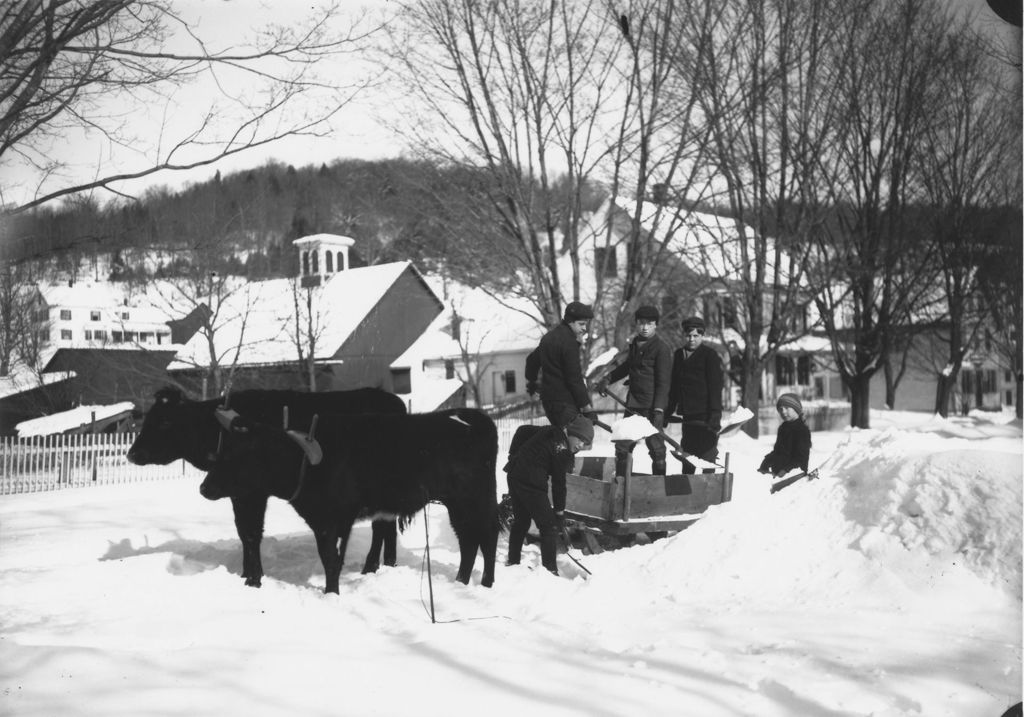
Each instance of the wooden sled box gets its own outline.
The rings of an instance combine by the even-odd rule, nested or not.
[[[615,457],[597,456],[576,457],[573,473],[566,474],[567,490],[566,512],[568,517],[612,535],[657,531],[681,530],[696,521],[709,506],[728,502],[731,498],[733,476],[729,469],[729,456],[725,453],[722,471],[710,473],[661,475],[632,474],[631,461],[624,476],[615,476]]]

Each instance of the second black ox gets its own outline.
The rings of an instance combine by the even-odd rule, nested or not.
[[[206,499],[274,496],[288,501],[313,531],[326,578],[325,591],[337,593],[347,542],[353,523],[362,512],[394,514],[402,521],[412,518],[429,500],[443,503],[460,545],[460,565],[455,579],[468,585],[478,549],[484,558],[481,585],[493,585],[496,547],[500,529],[496,496],[497,431],[494,422],[481,411],[463,408],[434,413],[406,415],[319,415],[314,437],[323,457],[313,466],[303,444],[305,439],[273,426],[238,418],[233,422],[222,453],[199,490]]]

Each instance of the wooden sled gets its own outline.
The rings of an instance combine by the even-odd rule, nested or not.
[[[566,512],[567,523],[582,541],[582,547],[593,553],[601,552],[605,546],[614,547],[632,544],[641,533],[653,540],[671,531],[679,531],[696,522],[707,508],[731,500],[733,476],[729,469],[729,455],[725,453],[722,471],[691,474],[649,475],[632,473],[632,457],[627,462],[625,476],[615,476],[615,457],[595,456],[576,457],[573,472],[566,475],[567,489]]]

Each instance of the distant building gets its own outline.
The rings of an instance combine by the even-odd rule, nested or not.
[[[167,369],[176,380],[203,395],[212,395],[216,388],[209,381],[215,365],[222,375],[222,384],[236,390],[250,387],[308,389],[311,364],[317,391],[377,387],[405,396],[413,390],[408,377],[391,365],[417,340],[445,307],[411,262],[396,262],[352,269],[347,258],[351,238],[320,234],[295,240],[294,244],[300,255],[300,277],[248,283],[231,292],[216,306],[217,324],[211,337],[198,332],[178,353]]]

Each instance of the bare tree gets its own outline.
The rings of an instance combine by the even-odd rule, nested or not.
[[[22,212],[60,197],[100,187],[118,194],[117,183],[163,171],[195,168],[291,136],[327,134],[331,119],[367,81],[339,86],[333,78],[320,76],[316,67],[320,62],[358,50],[374,29],[361,18],[339,22],[340,8],[334,4],[303,24],[265,28],[249,44],[216,46],[216,38],[204,38],[198,28],[189,24],[172,0],[106,0],[102,2],[16,0],[0,9],[0,168],[18,165],[29,168],[37,179],[33,196],[17,205],[7,202],[6,212]],[[100,166],[91,181],[60,181],[64,168],[49,151],[66,136],[78,133],[101,138],[108,149],[147,147],[135,169],[108,174]],[[200,80],[218,83],[219,101],[199,105],[187,128],[172,136],[167,126],[155,142],[134,136],[130,115],[153,106],[175,108],[174,89]]]
[[[294,278],[291,282],[294,315],[294,319],[290,329],[291,337],[297,352],[298,365],[303,381],[311,392],[317,392],[316,354],[324,329],[325,317],[321,316],[318,307],[317,287],[302,287],[300,278]]]
[[[498,224],[501,233],[490,248],[490,261],[499,274],[520,274],[522,295],[533,298],[543,318],[556,322],[566,301],[579,298],[578,245],[583,183],[604,149],[597,140],[599,108],[606,99],[615,69],[596,52],[604,29],[611,27],[596,2],[558,3],[473,2],[469,0],[420,0],[408,4],[386,54],[397,83],[425,108],[397,129],[411,136],[425,152],[452,165],[486,168],[490,181],[481,197],[480,222]],[[558,259],[565,244],[571,261],[570,276],[562,277]],[[552,183],[559,174],[567,180],[557,187]]]
[[[943,101],[936,106],[930,123],[924,128],[922,152],[917,156],[919,181],[927,201],[933,209],[931,227],[936,248],[949,328],[945,343],[944,364],[938,374],[934,410],[942,416],[948,415],[950,394],[956,385],[961,366],[974,341],[989,319],[986,303],[980,299],[979,268],[992,248],[986,236],[992,236],[998,207],[1013,204],[1016,182],[1007,182],[1021,162],[1019,99],[1006,85],[1007,76],[985,51],[985,41],[966,22],[948,37],[947,60],[933,69],[943,84]]]
[[[868,428],[871,376],[882,369],[892,347],[894,331],[907,317],[916,315],[915,302],[930,299],[935,263],[929,259],[930,248],[911,241],[906,222],[908,204],[920,199],[910,181],[916,152],[920,151],[919,137],[942,99],[943,89],[933,69],[945,60],[944,47],[950,19],[942,9],[925,0],[867,1],[862,11],[845,15],[849,19],[842,29],[853,37],[854,51],[846,56],[845,69],[839,76],[840,115],[844,121],[836,135],[836,145],[821,158],[828,187],[827,197],[835,208],[836,218],[821,237],[818,258],[830,280],[815,299],[830,337],[836,366],[851,399],[851,425]]]
[[[827,217],[819,159],[834,139],[839,107],[836,97],[845,60],[852,48],[843,31],[842,14],[856,11],[855,2],[800,2],[796,0],[759,0],[745,3],[712,3],[717,9],[705,17],[704,32],[714,40],[703,44],[696,77],[701,108],[714,139],[707,168],[709,182],[715,189],[713,199],[737,219],[710,249],[709,265],[726,267],[729,275],[719,288],[735,306],[733,325],[742,339],[740,350],[742,404],[757,412],[763,370],[781,347],[808,332],[808,305],[816,290],[811,281],[821,277],[808,271],[814,241]]]

